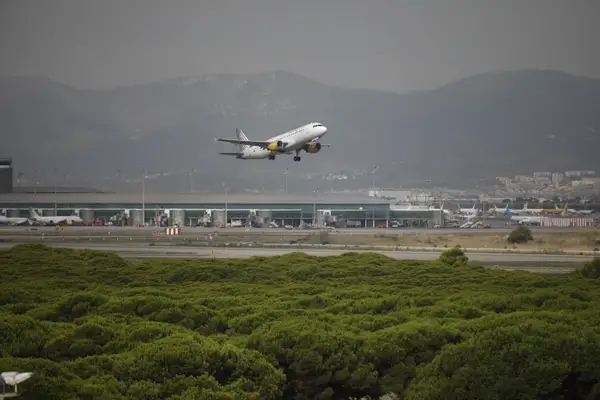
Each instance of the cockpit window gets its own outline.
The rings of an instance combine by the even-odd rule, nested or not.
[[[314,123],[313,128],[324,126],[321,124],[315,124]]]

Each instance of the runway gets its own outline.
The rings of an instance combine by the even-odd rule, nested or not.
[[[175,258],[198,259],[225,258],[246,258],[254,256],[278,256],[299,251],[295,249],[263,248],[220,248],[180,246],[140,246],[124,244],[72,243],[45,243],[50,246],[78,249],[89,249],[114,252],[126,258],[140,259],[151,258]],[[592,256],[566,255],[522,254],[508,253],[504,254],[492,253],[468,253],[469,260],[483,263],[488,267],[503,269],[516,269],[547,273],[567,273],[573,271],[573,267],[565,265],[565,267],[511,266],[506,264],[515,263],[545,263],[549,265],[564,263],[581,263],[591,260]],[[371,251],[399,260],[432,260],[439,257],[440,252],[388,251]],[[316,256],[337,256],[349,252],[370,252],[362,250],[314,249],[302,249],[301,252]],[[0,248],[10,248],[15,244],[0,243]],[[493,263],[503,263],[504,265],[497,266]]]
[[[0,238],[9,235],[39,235],[43,234],[64,236],[73,235],[100,236],[111,235],[128,236],[150,236],[164,233],[165,228],[146,227],[88,226],[66,226],[62,231],[57,231],[54,227],[0,226]],[[499,228],[478,229],[444,228],[435,229],[427,228],[361,228],[327,229],[331,234],[338,234],[352,236],[395,235],[467,235],[508,233],[513,230],[515,226],[507,226]],[[283,236],[294,236],[305,235],[321,231],[322,229],[297,229],[269,228],[225,228],[183,227],[179,236],[205,235],[216,232],[226,234],[269,234]],[[565,232],[581,230],[581,228],[540,228],[532,227],[532,231],[557,232]]]

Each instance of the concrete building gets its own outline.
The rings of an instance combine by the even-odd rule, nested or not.
[[[562,173],[553,173],[552,176],[552,182],[555,187],[558,187],[560,184],[564,179],[564,174]]]
[[[410,190],[397,189],[389,188],[381,188],[379,189],[371,189],[368,193],[370,197],[376,197],[385,198],[397,201],[406,202],[411,201],[412,193]]]
[[[549,177],[551,176],[551,172],[534,172],[533,175],[536,178]]]
[[[587,176],[591,176],[595,175],[595,171],[593,170],[568,170],[570,171],[566,171],[565,174],[568,177],[576,177]]]
[[[0,158],[0,193],[13,193],[13,177],[12,158]]]
[[[96,218],[109,219],[119,215],[128,215],[134,225],[151,222],[160,215],[173,216],[179,224],[196,225],[209,220],[220,224],[234,220],[246,223],[256,218],[275,222],[279,225],[288,225],[297,226],[314,222],[334,226],[343,225],[367,227],[390,226],[394,223],[406,226],[431,226],[443,223],[443,213],[439,210],[396,210],[391,205],[392,201],[364,196],[355,196],[328,194],[318,194],[314,196],[266,195],[174,194],[145,194],[142,199],[141,194],[113,194],[95,193],[77,194],[71,193],[43,194],[13,194],[0,195],[0,209],[11,215],[28,217],[30,208],[36,209],[40,214],[49,215],[56,209],[58,215],[64,216],[76,213],[87,221]]]

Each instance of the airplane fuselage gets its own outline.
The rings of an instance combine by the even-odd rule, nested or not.
[[[0,215],[0,224],[18,225],[22,225],[28,223],[30,223],[30,220],[26,218],[11,217],[7,217],[3,216]]]
[[[69,224],[78,223],[76,224],[84,223],[83,219],[78,216],[74,215],[70,216],[41,216],[36,213],[33,209],[30,209],[30,220],[40,224],[47,225],[47,224],[52,225],[56,225],[65,223]]]

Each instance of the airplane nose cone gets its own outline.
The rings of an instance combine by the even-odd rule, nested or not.
[[[321,133],[321,135],[325,134],[328,130],[327,127],[323,126],[319,128],[321,129],[320,135]]]

